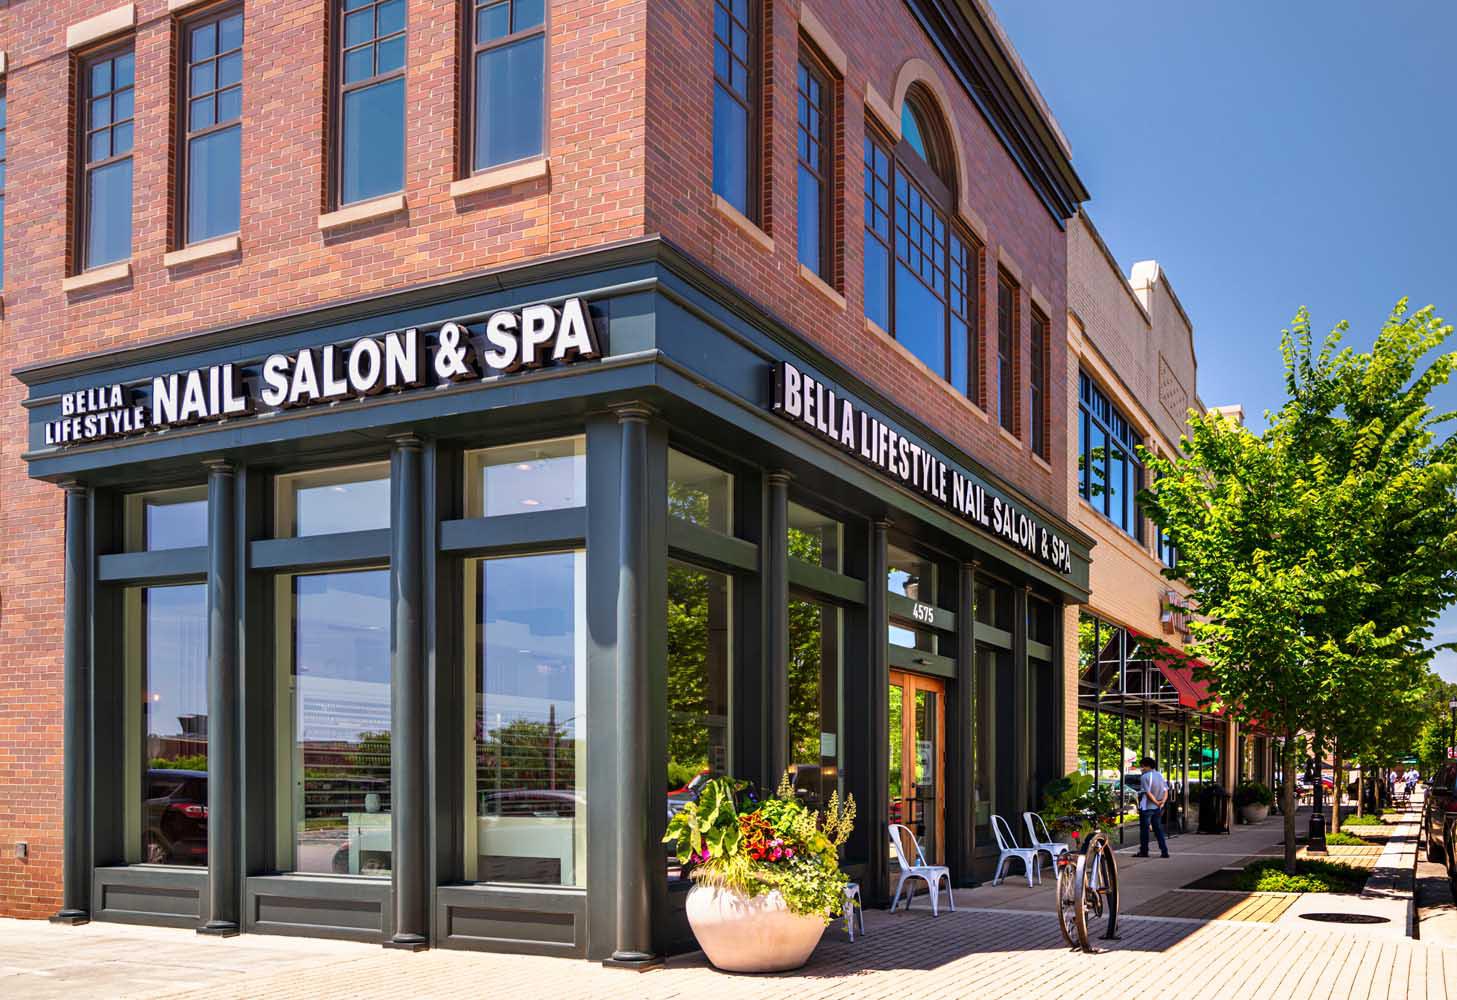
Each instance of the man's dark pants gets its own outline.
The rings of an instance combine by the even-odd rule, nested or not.
[[[1150,838],[1150,824],[1152,824],[1162,855],[1167,855],[1168,851],[1161,809],[1139,810],[1140,834],[1140,854],[1145,855],[1149,854]]]

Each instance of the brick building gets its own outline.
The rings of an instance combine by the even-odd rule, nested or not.
[[[873,900],[886,894],[885,820],[908,822],[962,884],[990,868],[990,814],[1018,815],[1074,756],[1067,671],[1093,543],[1067,485],[1076,387],[1066,384],[1067,225],[1085,196],[1056,123],[982,0],[817,5],[786,0],[242,0],[68,0],[0,9],[5,127],[3,326],[14,424],[5,441],[0,704],[0,913],[362,938],[396,944],[518,949],[636,962],[685,946],[684,879],[657,842],[666,818],[707,773],[726,771],[772,786],[787,767],[809,800],[853,791],[864,818],[846,858]]]

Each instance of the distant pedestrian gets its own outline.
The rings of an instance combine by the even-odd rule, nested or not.
[[[1149,857],[1150,835],[1150,826],[1152,826],[1160,848],[1162,858],[1169,857],[1163,821],[1163,809],[1169,798],[1169,783],[1156,767],[1156,761],[1151,757],[1144,757],[1140,762],[1141,772],[1138,805],[1140,828],[1140,849],[1136,857]]]

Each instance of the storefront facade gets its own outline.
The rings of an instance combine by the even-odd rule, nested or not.
[[[381,0],[364,37],[329,32],[354,6],[292,18],[266,5],[187,3],[99,11],[77,0],[10,54],[5,98],[30,150],[66,147],[65,67],[108,89],[73,97],[90,117],[136,108],[137,199],[129,259],[92,267],[112,231],[90,228],[63,164],[36,155],[13,163],[6,306],[15,432],[4,570],[12,601],[0,638],[30,682],[5,697],[51,727],[33,768],[20,731],[0,727],[19,860],[0,858],[0,907],[13,913],[436,946],[528,951],[639,964],[690,945],[682,908],[689,882],[659,841],[666,821],[714,773],[775,787],[784,773],[809,802],[853,793],[861,819],[845,858],[873,905],[892,877],[885,823],[906,823],[964,886],[995,864],[990,815],[1016,819],[1066,766],[1069,630],[1088,594],[1091,538],[1069,522],[1063,340],[1048,320],[1065,310],[1065,222],[1084,196],[1060,134],[984,4],[855,5],[841,26],[775,5],[510,5],[502,39],[477,38],[501,11]],[[190,69],[213,81],[202,138],[222,130],[228,86],[273,109],[316,89],[347,109],[353,93],[429,92],[452,68],[424,58],[387,66],[413,38],[460,40],[446,62],[487,68],[497,48],[545,46],[544,134],[502,134],[443,99],[409,118],[399,193],[358,199],[391,179],[309,114],[282,131],[242,111],[241,235],[193,241],[194,197],[169,171],[167,62],[186,39]],[[77,164],[82,186],[124,154],[109,123],[110,157]],[[249,144],[255,132],[280,145],[265,164]],[[375,76],[346,80],[366,48]],[[60,207],[73,234],[50,238]]]
[[[1097,540],[1098,556],[1091,573],[1091,597],[1078,622],[1078,768],[1108,788],[1122,814],[1136,811],[1138,761],[1152,756],[1174,787],[1177,810],[1169,819],[1195,830],[1201,790],[1214,785],[1231,792],[1239,778],[1269,775],[1254,768],[1256,743],[1210,705],[1206,686],[1195,678],[1184,654],[1192,611],[1185,588],[1164,573],[1177,566],[1177,553],[1142,511],[1135,495],[1150,482],[1138,449],[1173,455],[1191,408],[1200,412],[1192,324],[1157,262],[1139,262],[1126,278],[1087,215],[1081,213],[1069,226],[1069,384],[1077,389],[1069,398],[1069,422],[1076,430],[1078,464],[1072,478],[1079,525]]]

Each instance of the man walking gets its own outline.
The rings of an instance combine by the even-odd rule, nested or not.
[[[1151,757],[1144,757],[1140,762],[1141,773],[1138,806],[1140,826],[1140,851],[1134,856],[1144,858],[1149,857],[1150,825],[1156,835],[1162,858],[1169,857],[1163,821],[1163,808],[1168,800],[1169,790],[1168,782],[1156,767],[1156,761]]]

